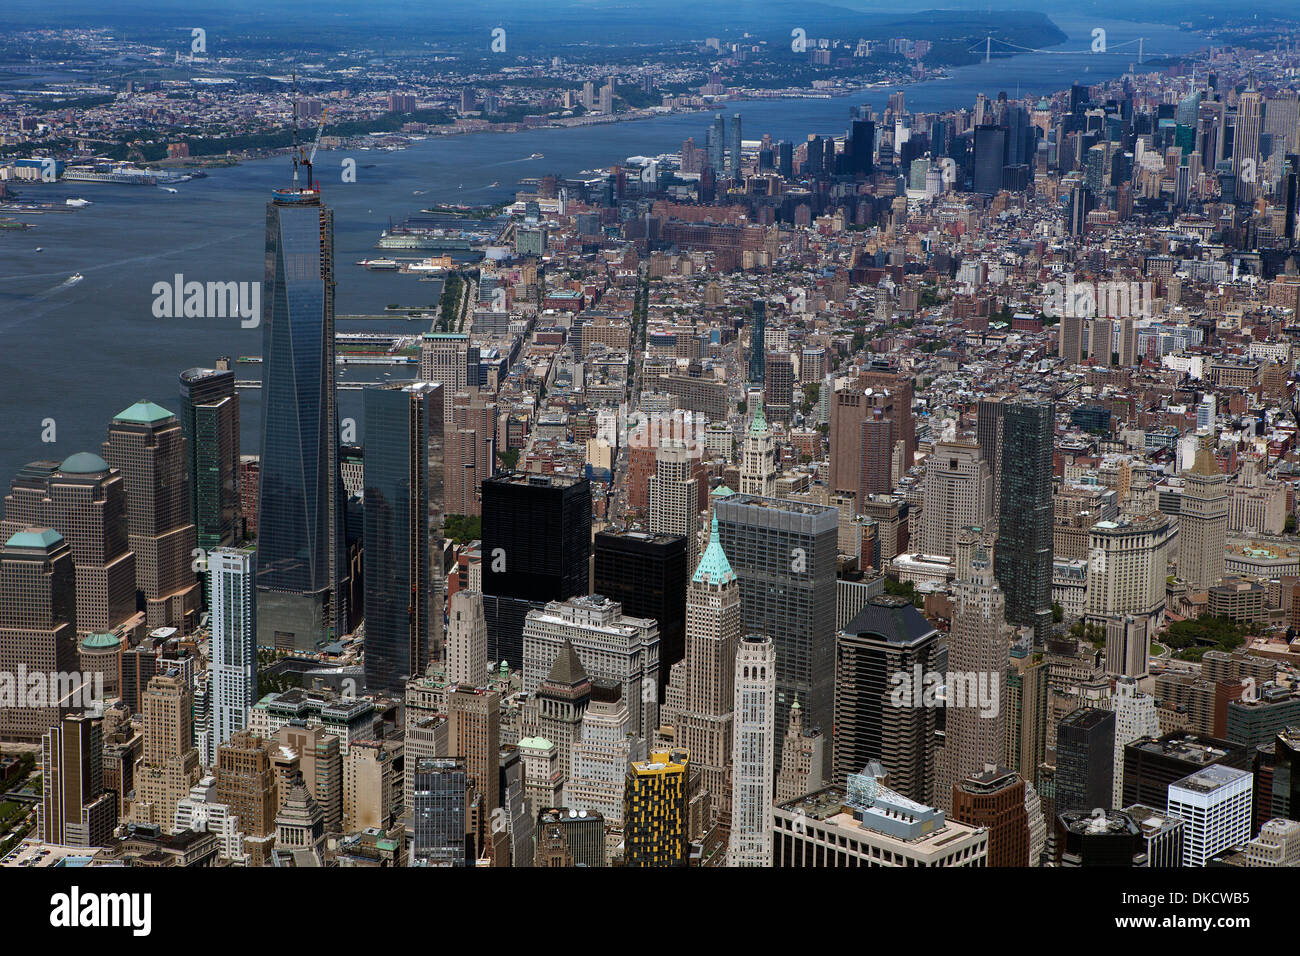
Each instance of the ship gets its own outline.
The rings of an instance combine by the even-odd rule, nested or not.
[[[399,267],[399,261],[389,258],[379,258],[375,259],[364,259],[356,263],[371,271],[396,271]]]
[[[74,284],[78,283],[84,279],[84,276],[78,272],[69,277],[67,281],[68,284]]]
[[[544,158],[543,154],[539,152],[533,152],[528,158],[531,160],[535,160]]]
[[[76,207],[83,207],[92,204],[91,201],[81,198],[72,197],[74,198],[67,198],[65,202],[67,206]]]
[[[165,186],[159,186],[166,192],[174,194],[178,193],[178,190],[176,188]]]
[[[467,251],[472,248],[472,239],[462,236],[453,236],[432,234],[394,233],[384,232],[378,240],[377,247],[386,250],[416,250],[433,251],[454,250]]]

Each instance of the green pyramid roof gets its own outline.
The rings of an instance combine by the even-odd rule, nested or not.
[[[30,529],[16,533],[9,538],[6,543],[6,547],[45,549],[52,545],[60,543],[63,539],[61,535],[52,529]]]
[[[148,400],[141,400],[123,411],[115,417],[115,421],[143,424],[150,424],[173,417],[173,413]]]
[[[720,585],[736,580],[736,576],[720,543],[718,521],[715,513],[712,521],[710,541],[699,563],[692,579],[694,583],[702,583]]]
[[[765,431],[769,428],[762,405],[760,404],[756,410],[749,429],[750,434],[756,434]]]

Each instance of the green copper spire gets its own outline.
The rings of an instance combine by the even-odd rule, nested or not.
[[[749,430],[750,434],[757,434],[768,430],[769,428],[762,404],[759,404],[755,411]]]
[[[715,514],[712,520],[710,541],[699,563],[692,579],[694,583],[703,583],[713,585],[721,585],[736,580],[736,576],[720,544],[718,520]]]

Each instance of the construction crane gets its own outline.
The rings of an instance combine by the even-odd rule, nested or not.
[[[319,126],[309,155],[302,160],[302,164],[306,169],[307,188],[315,188],[312,176],[312,169],[316,154],[319,148],[327,119],[328,109],[326,108],[322,110],[321,122]]]

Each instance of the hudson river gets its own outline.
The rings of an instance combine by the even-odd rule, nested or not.
[[[80,183],[19,186],[23,199],[44,202],[82,196],[94,204],[73,211],[21,217],[36,228],[0,234],[0,489],[26,461],[100,449],[110,417],[142,397],[177,410],[177,373],[192,366],[210,366],[217,357],[261,354],[261,328],[242,329],[238,319],[159,319],[152,316],[153,285],[181,273],[187,281],[261,281],[266,205],[272,188],[288,184],[289,160],[279,157],[214,171],[169,193],[160,188]],[[315,165],[326,203],[335,209],[337,313],[374,313],[389,303],[417,305],[435,302],[441,286],[409,276],[367,272],[355,262],[381,254],[372,247],[381,229],[434,202],[493,203],[511,198],[518,178],[549,173],[569,175],[619,162],[629,156],[676,151],[689,135],[702,145],[710,114],[695,113],[592,127],[430,138],[401,151],[321,151]],[[906,86],[906,108],[916,112],[972,107],[977,93],[1028,97],[1120,75],[1137,59],[1136,37],[1144,35],[1146,56],[1187,53],[1205,45],[1204,39],[1166,26],[1053,18],[1070,37],[1058,53],[1032,53],[956,69],[953,78]],[[745,138],[802,140],[810,133],[843,133],[855,103],[883,110],[891,89],[879,88],[842,98],[723,103],[725,114],[741,113]],[[260,391],[242,390],[242,451],[260,451]],[[360,391],[340,394],[340,416],[360,418]],[[1094,27],[1106,28],[1111,55],[1088,54]],[[350,366],[341,381],[383,380],[383,372]],[[341,183],[341,161],[356,159],[357,183]],[[381,330],[390,326],[340,323],[340,331]],[[260,378],[257,365],[238,365],[238,378]],[[42,442],[46,419],[54,419],[55,443]],[[422,324],[399,322],[390,328],[423,332]],[[392,378],[406,377],[408,368],[391,367]],[[85,279],[67,284],[74,272]]]

